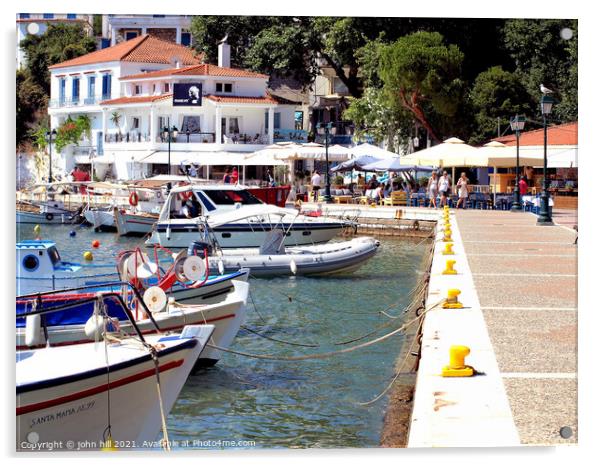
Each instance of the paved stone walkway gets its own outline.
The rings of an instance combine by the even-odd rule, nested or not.
[[[474,281],[514,418],[522,444],[544,444],[573,443],[577,441],[577,247],[574,243],[576,234],[573,228],[577,220],[576,211],[555,211],[554,220],[562,225],[544,227],[536,225],[536,216],[529,213],[513,213],[508,211],[456,210],[458,223]],[[563,439],[559,432],[564,425],[570,427],[574,434],[568,439]]]

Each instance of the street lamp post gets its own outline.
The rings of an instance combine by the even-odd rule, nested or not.
[[[519,157],[519,143],[520,133],[524,128],[526,120],[525,116],[520,116],[516,115],[515,117],[510,119],[511,129],[515,132],[516,136],[516,172],[513,205],[512,203],[511,211],[516,212],[521,211],[521,205],[519,187],[519,172],[520,168]]]
[[[544,163],[543,170],[542,193],[540,201],[540,212],[536,224],[545,226],[553,224],[549,209],[549,200],[547,174],[547,116],[551,113],[554,99],[547,95],[541,97],[541,110],[543,119],[544,135]]]
[[[333,201],[331,194],[331,189],[329,167],[329,160],[328,153],[329,141],[331,133],[336,135],[336,127],[333,127],[332,123],[330,122],[326,124],[320,123],[316,125],[317,132],[324,135],[325,148],[326,168],[326,183],[324,201],[327,203],[332,203]]]
[[[174,126],[170,129],[170,120],[168,116],[167,122],[167,126],[163,128],[163,134],[166,139],[167,137],[168,145],[168,176],[171,171],[171,140],[176,138],[178,134],[178,129]],[[171,188],[171,183],[167,183],[167,191],[169,192]]]
[[[50,132],[50,130],[46,132],[47,140],[48,138],[49,156],[49,173],[48,182],[51,183],[52,181],[52,147],[53,137],[56,138],[57,133],[56,129],[52,129]]]

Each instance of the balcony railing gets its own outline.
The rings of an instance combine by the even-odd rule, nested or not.
[[[88,97],[83,99],[79,98],[71,99],[53,99],[49,101],[49,108],[56,108],[71,107],[87,105],[94,105],[98,104],[101,100],[107,100],[111,97]]]
[[[146,133],[142,133],[135,131],[131,131],[126,133],[109,133],[105,134],[104,139],[105,143],[132,143],[151,142],[150,134]]]

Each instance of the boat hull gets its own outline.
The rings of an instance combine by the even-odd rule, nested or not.
[[[151,232],[154,225],[158,219],[158,215],[142,214],[134,214],[114,208],[114,220],[119,236],[143,236]]]
[[[218,267],[221,260],[225,272],[243,267],[249,269],[251,276],[256,277],[306,275],[324,275],[344,273],[348,273],[356,270],[377,253],[380,242],[372,238],[360,237],[347,241],[315,246],[287,248],[285,254],[259,255],[256,250],[252,251],[226,251],[220,256],[214,256],[210,258],[210,267]],[[295,272],[291,267],[291,260],[295,265]]]
[[[264,243],[267,234],[278,225],[268,224],[256,224],[251,226],[247,223],[241,224],[232,223],[213,229],[214,235],[221,248],[258,248]],[[337,222],[329,223],[325,222],[320,224],[301,224],[285,225],[284,229],[289,233],[286,237],[284,242],[285,246],[289,246],[319,244],[328,242],[342,231],[343,225]],[[172,225],[169,229],[163,224],[158,224],[151,237],[147,241],[147,245],[153,245],[158,244],[164,247],[173,248],[188,248],[191,242],[203,240],[196,224],[192,223],[188,225]]]
[[[221,347],[229,347],[245,319],[249,284],[243,281],[233,280],[232,285],[232,290],[219,302],[215,304],[195,305],[182,305],[178,302],[168,306],[165,311],[152,314],[160,330],[156,329],[150,319],[146,318],[137,319],[136,323],[142,334],[152,334],[170,332],[179,332],[187,325],[195,325],[210,324],[216,326],[210,342]],[[90,305],[88,311],[83,315],[79,323],[68,325],[47,325],[48,338],[52,346],[61,346],[87,343],[94,341],[85,334],[85,321],[91,314],[92,309]],[[206,347],[202,351],[196,364],[195,368],[213,365],[219,361],[221,351]],[[16,329],[16,341],[18,350],[31,349],[25,345],[25,328],[21,326]],[[123,333],[134,334],[133,329],[123,315],[117,315],[120,320],[120,328]],[[78,309],[74,309],[72,313],[78,313]],[[109,307],[109,315],[114,316],[111,312]],[[53,306],[61,303],[53,302]],[[42,332],[38,337],[42,340]]]
[[[16,213],[16,223],[29,224],[68,224],[73,223],[71,219],[73,214],[69,213],[41,213],[21,211],[17,210]]]
[[[103,231],[108,231],[112,232],[117,231],[113,214],[112,210],[107,210],[87,209],[83,214],[87,222],[88,222],[96,229]]]
[[[112,438],[120,449],[139,449],[156,447],[155,440],[161,426],[161,414],[159,406],[155,363],[149,353],[138,344],[109,345],[106,350],[109,363],[96,360],[91,370],[90,358],[104,358],[104,344],[97,349],[95,343],[75,347],[53,348],[17,353],[17,392],[16,405],[17,449],[23,451],[36,449],[67,450],[97,450],[105,446],[107,427],[110,421]],[[146,339],[151,345],[160,343],[162,348],[157,351],[162,403],[166,417],[173,406],[200,353],[211,334],[212,326],[203,328],[202,338],[182,339],[176,341],[158,337]],[[35,381],[21,382],[31,372],[43,372],[39,369],[53,360],[68,360],[71,364],[75,358],[87,358],[81,363],[72,364],[78,369],[56,378],[37,377]],[[113,358],[120,351],[129,351],[128,358]]]

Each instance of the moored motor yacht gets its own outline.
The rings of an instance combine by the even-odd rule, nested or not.
[[[159,245],[170,248],[187,248],[191,242],[206,239],[205,223],[215,216],[226,214],[232,215],[231,221],[214,226],[213,232],[221,248],[246,248],[261,247],[268,232],[279,226],[285,231],[284,245],[294,246],[325,243],[337,235],[346,226],[346,222],[328,217],[312,217],[299,214],[297,210],[280,208],[273,205],[263,203],[252,195],[243,186],[225,185],[194,185],[174,188],[169,194],[150,238],[146,241],[146,245]]]

